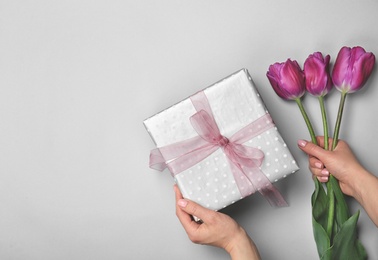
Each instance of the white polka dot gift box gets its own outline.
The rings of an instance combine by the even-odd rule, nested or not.
[[[298,170],[297,164],[273,122],[247,70],[243,69],[239,71],[182,101],[149,118],[144,121],[145,126],[157,146],[150,154],[150,168],[161,170],[168,168],[179,187],[184,197],[192,200],[210,209],[219,210],[237,201],[258,191],[273,205],[278,206],[287,205],[285,201],[272,183]]]

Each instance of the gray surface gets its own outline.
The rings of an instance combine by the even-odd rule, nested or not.
[[[148,155],[154,144],[141,123],[144,119],[243,67],[248,69],[283,136],[302,170],[276,184],[291,205],[286,209],[274,209],[259,195],[254,195],[227,208],[225,212],[235,218],[246,229],[256,242],[264,259],[318,259],[312,235],[310,198],[313,188],[305,156],[296,147],[297,138],[309,138],[296,104],[283,101],[275,95],[265,75],[269,64],[291,57],[301,64],[309,54],[317,50],[331,54],[333,62],[340,47],[360,45],[378,55],[378,32],[373,27],[377,22],[378,1],[320,1],[309,3],[298,1],[121,1],[38,1],[0,1],[0,8],[0,226],[0,259],[228,259],[227,255],[219,249],[191,244],[175,215],[172,177],[168,172],[158,173],[148,168]],[[348,97],[341,137],[348,140],[360,159],[367,168],[378,174],[374,151],[378,143],[374,135],[378,122],[370,116],[377,110],[378,80],[376,70],[365,89]],[[378,259],[378,230],[362,210],[359,225],[359,234],[372,259]],[[335,90],[327,99],[330,120],[333,127],[339,96]],[[309,113],[320,123],[319,111],[316,99],[307,97],[304,101]],[[351,199],[352,210],[360,209]]]

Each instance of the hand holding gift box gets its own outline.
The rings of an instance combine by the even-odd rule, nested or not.
[[[151,167],[162,171],[166,166],[170,170],[184,197],[192,200],[206,207],[216,210],[223,208],[257,191],[264,195],[272,205],[283,206],[287,204],[272,183],[298,170],[296,163],[274,124],[249,75],[247,70],[240,70],[234,74],[144,121],[146,127],[158,148],[151,152]]]

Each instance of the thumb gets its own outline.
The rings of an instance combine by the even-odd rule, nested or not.
[[[200,205],[190,200],[184,199],[180,199],[177,203],[180,208],[187,213],[200,219],[205,222],[206,222],[206,220],[210,215],[214,213],[214,211],[203,207]]]
[[[327,153],[327,151],[320,147],[310,142],[303,140],[298,140],[297,144],[300,149],[309,155],[317,158],[321,160],[326,157]]]

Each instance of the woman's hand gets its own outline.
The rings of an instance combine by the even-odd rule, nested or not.
[[[378,228],[378,200],[376,199],[378,196],[378,177],[366,170],[357,160],[349,146],[345,141],[339,140],[336,147],[333,151],[324,150],[324,137],[318,137],[317,139],[319,146],[307,141],[301,140],[298,141],[299,148],[309,155],[309,168],[313,174],[315,176],[322,182],[326,182],[331,173],[339,182],[340,188],[344,194],[354,197],[364,208],[374,223]]]
[[[318,145],[303,140],[299,140],[298,143],[299,148],[309,155],[309,168],[313,175],[317,177],[320,182],[327,182],[330,172],[339,181],[340,187],[343,193],[350,196],[357,197],[358,187],[356,187],[356,179],[366,172],[354,155],[352,151],[346,142],[342,140],[339,140],[336,147],[333,151],[323,149],[324,145],[324,137],[317,137]],[[332,143],[332,138],[328,141],[330,142],[329,146],[331,147]]]
[[[183,198],[181,193],[176,184],[174,188],[176,195],[176,214],[189,237],[192,242],[199,244],[210,245],[222,248],[226,250],[231,255],[232,259],[239,259],[237,260],[247,259],[251,260],[260,258],[257,248],[251,239],[246,233],[243,228],[230,217],[222,213],[205,208],[194,202]],[[197,217],[202,220],[200,223],[193,220],[192,215]]]

